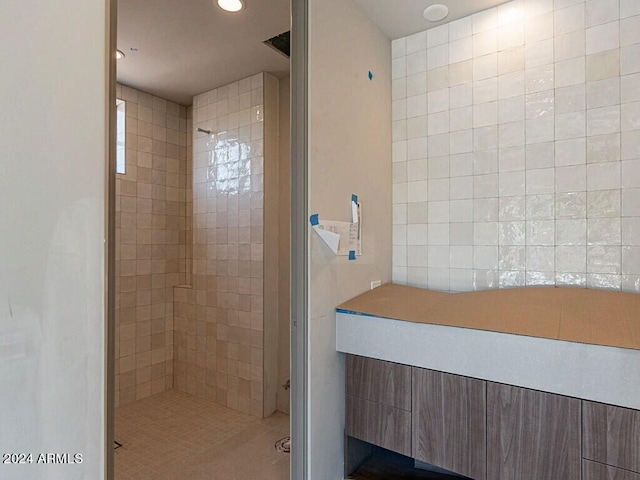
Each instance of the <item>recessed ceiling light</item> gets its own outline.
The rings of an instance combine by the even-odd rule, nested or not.
[[[449,10],[447,6],[442,4],[435,4],[426,8],[423,13],[423,17],[428,21],[433,22],[437,22],[442,20],[448,16]]]
[[[244,8],[244,4],[242,0],[216,0],[219,7],[226,11],[233,12],[238,12]]]
[[[125,55],[120,49],[116,50],[116,59],[119,60],[125,57]]]

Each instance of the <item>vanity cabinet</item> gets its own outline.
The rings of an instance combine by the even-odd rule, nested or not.
[[[581,464],[581,405],[578,399],[495,383],[487,382],[487,477],[491,479],[550,480],[572,480],[580,478]]]
[[[485,480],[486,436],[486,382],[480,380],[414,367],[412,371],[412,419],[413,427],[412,446],[413,458],[479,480]]]
[[[363,357],[348,355],[346,377],[346,433],[350,436],[476,480],[640,480],[640,411],[488,381]]]

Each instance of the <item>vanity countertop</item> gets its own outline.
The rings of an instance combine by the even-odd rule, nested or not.
[[[640,350],[640,295],[602,290],[574,288],[520,288],[458,293],[448,293],[392,284],[386,284],[347,301],[338,307],[339,312],[361,314],[406,321],[472,329],[597,345],[636,349]]]
[[[336,310],[336,346],[338,351],[424,368],[632,408],[640,410],[640,295],[589,289],[567,288],[530,288],[462,293],[446,293],[392,284],[386,284],[343,303]]]

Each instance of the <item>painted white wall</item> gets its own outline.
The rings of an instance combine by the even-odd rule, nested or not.
[[[334,480],[343,478],[344,436],[344,356],[336,351],[336,332],[335,307],[344,301],[369,289],[371,280],[389,281],[391,277],[391,61],[390,42],[359,9],[352,0],[310,0],[309,61],[309,197],[310,213],[318,213],[321,219],[349,221],[351,193],[358,193],[363,209],[363,255],[351,262],[345,257],[337,257],[325,246],[314,232],[310,232],[310,241],[309,414],[309,480]],[[373,81],[368,79],[368,71],[373,72]]]
[[[33,464],[11,466],[0,463],[0,479],[99,479],[104,477],[105,393],[105,311],[104,307],[106,126],[107,56],[107,1],[62,0],[57,2],[6,0],[0,3],[0,29],[3,39],[0,45],[0,89],[2,93],[0,123],[0,387],[0,453],[33,453]],[[82,464],[44,465],[35,463],[39,453],[83,454]]]

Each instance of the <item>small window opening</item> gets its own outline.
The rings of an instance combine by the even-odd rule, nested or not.
[[[125,144],[125,118],[126,120],[125,103],[123,100],[118,99],[116,102],[116,109],[117,113],[116,126],[116,173],[122,174],[126,174]]]

